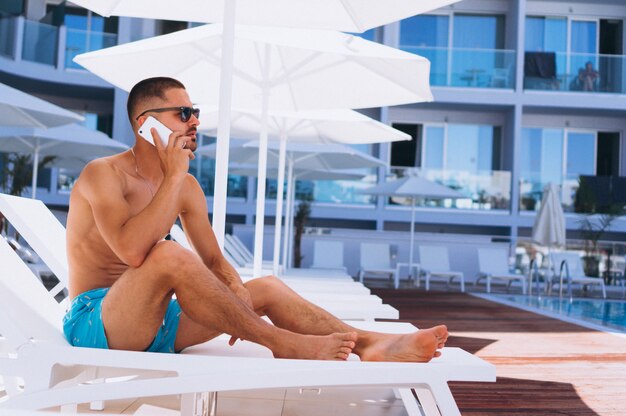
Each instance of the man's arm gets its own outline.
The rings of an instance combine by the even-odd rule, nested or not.
[[[208,210],[205,196],[201,188],[194,176],[188,175],[185,183],[184,204],[183,209],[180,215],[181,223],[190,243],[205,265],[223,282],[234,290],[239,286],[243,286],[242,280],[234,268],[226,259],[222,253],[212,228],[208,219]]]
[[[180,212],[179,197],[185,175],[167,175],[153,199],[143,210],[133,216],[129,205],[124,197],[123,184],[124,180],[110,163],[105,160],[97,160],[87,165],[80,176],[80,193],[88,202],[92,209],[96,225],[107,244],[122,261],[132,267],[137,267],[141,265],[152,248],[166,234]]]

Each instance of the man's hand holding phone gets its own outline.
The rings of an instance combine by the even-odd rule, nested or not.
[[[174,132],[150,115],[138,129],[138,134],[147,141],[156,147],[160,157],[162,169],[165,175],[182,171],[187,174],[189,167],[189,160],[196,159],[192,151],[186,148],[187,137],[181,132]]]

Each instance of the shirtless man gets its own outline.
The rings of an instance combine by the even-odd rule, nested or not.
[[[436,350],[444,346],[449,332],[443,325],[406,335],[393,335],[358,330],[337,319],[326,311],[306,301],[276,278],[271,276],[255,279],[244,284],[235,270],[222,255],[209,222],[205,195],[195,178],[188,173],[189,161],[194,159],[199,112],[195,110],[183,85],[171,78],[152,78],[140,82],[131,91],[128,100],[128,113],[133,130],[137,131],[149,115],[155,117],[172,130],[166,146],[157,139],[154,146],[136,134],[136,142],[133,148],[122,153],[93,161],[86,166],[71,193],[67,230],[71,307],[64,320],[64,332],[69,342],[77,346],[159,352],[176,352],[211,339],[222,333],[231,334],[231,344],[240,338],[268,347],[276,358],[327,359],[345,360],[351,352],[359,355],[362,360],[425,362],[441,354]],[[178,217],[195,252],[163,239]],[[267,315],[274,325],[262,319],[261,315]]]

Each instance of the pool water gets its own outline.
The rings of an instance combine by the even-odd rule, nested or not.
[[[544,314],[572,322],[594,326],[599,326],[603,329],[626,334],[626,301],[597,299],[573,299],[571,303],[567,297],[560,298],[556,297],[541,297],[539,300],[536,296],[516,295],[488,295],[481,297],[527,310]]]

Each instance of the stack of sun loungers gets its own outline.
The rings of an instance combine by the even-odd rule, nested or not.
[[[274,359],[266,348],[244,341],[229,347],[227,335],[188,349],[181,354],[165,354],[79,348],[69,346],[62,333],[61,324],[67,300],[64,296],[68,273],[66,258],[64,228],[40,201],[20,198],[0,194],[0,210],[59,279],[60,284],[48,291],[4,239],[0,240],[0,377],[4,394],[0,394],[0,413],[53,408],[76,413],[78,403],[92,403],[93,408],[104,408],[108,400],[180,395],[180,415],[202,415],[207,409],[214,412],[217,392],[296,387],[381,387],[395,388],[409,415],[460,415],[459,410],[447,385],[447,381],[495,381],[495,367],[458,348],[444,348],[440,357],[424,364],[359,362],[353,355],[348,362]],[[336,289],[341,285],[348,287],[349,282],[327,282],[326,291],[318,281],[305,279],[301,283],[294,279],[289,284],[305,297],[332,309],[334,305],[352,303],[363,306],[362,310],[376,310],[383,305],[364,290],[352,292]],[[349,323],[364,329],[387,332],[406,333],[416,330],[411,324],[394,322],[374,322],[378,313],[362,314],[360,320]],[[336,313],[341,315],[342,309],[337,306]],[[340,316],[344,319],[355,311]]]

